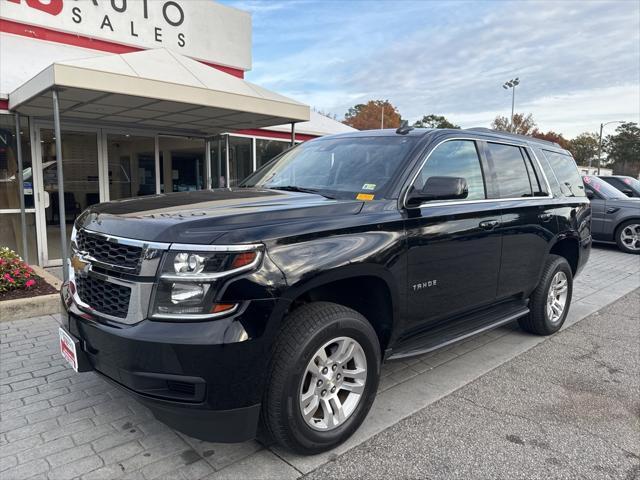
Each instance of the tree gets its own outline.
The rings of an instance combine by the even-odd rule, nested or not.
[[[359,104],[351,107],[345,115],[343,123],[359,130],[377,129],[381,129],[381,121],[384,111],[384,128],[398,128],[401,123],[401,116],[397,109],[387,100],[372,100],[364,104]]]
[[[417,128],[438,128],[443,129],[447,128],[450,129],[460,129],[460,126],[454,124],[447,120],[444,116],[432,114],[422,116],[424,117],[420,120],[417,121],[412,125]]]
[[[604,146],[605,150],[608,155],[608,159],[613,168],[614,174],[632,176],[637,178],[640,168],[640,129],[637,123],[631,122],[626,122],[617,127],[615,135],[608,135]]]
[[[549,131],[545,133],[536,129],[529,135],[537,138],[557,143],[561,147],[568,150],[570,145],[570,141],[563,137],[564,136],[560,133]]]
[[[573,139],[569,141],[568,149],[572,154],[577,164],[581,166],[588,166],[590,162],[595,166],[597,163],[597,158],[599,138],[596,133],[584,132]]]
[[[513,116],[513,126],[510,120],[506,117],[498,115],[491,124],[491,128],[496,130],[515,133],[523,135],[529,135],[536,131],[536,124],[531,114],[526,115],[518,113]]]

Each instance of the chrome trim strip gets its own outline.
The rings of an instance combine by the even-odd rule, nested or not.
[[[160,280],[174,282],[211,282],[240,273],[256,268],[260,263],[262,259],[262,251],[256,251],[256,258],[251,263],[235,269],[220,272],[193,274],[178,274],[164,273],[160,275]]]
[[[194,244],[171,243],[169,250],[198,251],[227,252],[242,252],[262,249],[262,244],[249,244],[227,245],[216,245]]]
[[[189,320],[206,320],[213,319],[229,315],[234,313],[239,309],[240,304],[236,304],[233,308],[229,309],[222,312],[206,314],[152,314],[149,318],[153,319],[180,320],[182,321]]]
[[[493,199],[471,200],[459,200],[448,202],[425,202],[415,207],[408,207],[407,202],[408,194],[415,181],[433,152],[441,145],[449,141],[461,140],[478,142],[483,141],[490,143],[496,143],[525,148],[529,147],[525,141],[523,144],[494,140],[490,140],[474,137],[455,137],[445,139],[436,144],[422,162],[416,173],[408,184],[408,186],[404,194],[402,205],[404,209],[417,208],[422,208],[432,206],[467,204],[488,202],[522,200],[524,199],[529,200],[536,199],[543,200],[553,198],[549,188],[549,193],[547,196],[529,197],[522,197]],[[544,176],[544,171],[540,165],[540,168]],[[545,181],[548,183],[545,174]],[[537,162],[537,157],[535,157]]]
[[[170,243],[157,242],[142,240],[133,239],[97,232],[83,227],[80,229],[93,235],[104,237],[108,241],[125,245],[133,246],[138,247],[145,249],[149,249],[166,250],[170,248]]]

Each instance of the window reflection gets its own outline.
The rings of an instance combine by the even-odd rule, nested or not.
[[[111,200],[154,194],[156,190],[155,157],[155,141],[153,137],[146,137],[121,134],[107,134],[107,146],[109,170],[109,187]]]

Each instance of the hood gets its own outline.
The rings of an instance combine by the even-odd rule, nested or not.
[[[296,222],[313,222],[323,218],[358,214],[364,202],[353,200],[333,200],[314,194],[250,188],[230,188],[156,195],[99,204],[89,208],[77,220],[76,225],[98,232],[129,238],[151,241],[210,244],[227,232],[251,227]]]

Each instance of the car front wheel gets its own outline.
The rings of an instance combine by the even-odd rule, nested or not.
[[[285,321],[274,351],[263,407],[263,424],[272,438],[284,447],[297,453],[310,454],[326,451],[345,441],[360,425],[366,416],[374,400],[379,380],[381,359],[380,346],[376,333],[369,322],[358,312],[340,305],[326,302],[315,302],[300,307],[290,314]]]
[[[640,220],[632,220],[623,223],[616,231],[616,242],[620,250],[627,253],[640,254]]]

